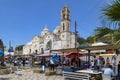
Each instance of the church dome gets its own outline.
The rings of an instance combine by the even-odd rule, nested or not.
[[[49,31],[49,28],[48,30],[47,26],[42,30],[45,31]]]
[[[42,36],[50,34],[50,32],[48,28],[47,27],[46,25],[45,28],[42,30],[41,35]]]
[[[25,45],[31,45],[32,43],[33,42],[29,42]]]
[[[57,33],[60,33],[61,27],[62,26],[57,26],[54,31],[55,35]]]

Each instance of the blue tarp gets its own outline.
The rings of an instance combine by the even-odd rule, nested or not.
[[[0,52],[0,56],[4,56],[4,53],[1,49]]]
[[[55,55],[51,57],[52,60],[55,64],[55,62],[59,62],[59,58],[58,55]]]

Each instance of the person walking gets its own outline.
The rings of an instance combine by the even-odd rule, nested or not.
[[[116,62],[116,56],[112,56],[111,62],[113,67],[114,73],[116,73],[116,66],[115,68]]]
[[[35,62],[34,57],[31,62],[32,67],[36,66],[35,65]]]
[[[50,69],[54,71],[54,63],[51,57],[50,62]]]
[[[17,66],[17,59],[14,59],[14,66]]]
[[[25,66],[25,59],[23,57],[23,62],[22,63],[24,68]]]
[[[111,62],[114,67],[116,63],[116,56],[113,56]]]
[[[41,63],[43,74],[45,72],[46,62],[44,57],[41,61]]]
[[[120,80],[120,62],[119,60],[118,67],[118,80]]]
[[[91,60],[90,65],[93,70],[94,67],[94,62],[95,61]]]
[[[106,66],[110,65],[110,61],[109,57],[107,57],[106,62]]]

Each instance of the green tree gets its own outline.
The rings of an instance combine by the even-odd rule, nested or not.
[[[98,27],[95,29],[94,30],[96,38],[97,39],[98,39],[104,36],[109,34],[113,34],[114,30],[111,29],[106,27]]]
[[[86,40],[84,38],[80,37],[78,37],[77,40],[79,44],[87,43],[86,42]]]
[[[102,9],[103,13],[104,19],[106,19],[107,22],[111,24],[111,26],[118,29],[119,28],[120,30],[120,0],[114,0],[116,1],[112,1],[114,2],[110,4],[104,8],[103,7],[103,11]]]
[[[94,36],[91,36],[86,39],[87,43],[94,43]]]
[[[19,51],[23,50],[23,46],[25,45],[20,45],[16,47],[15,50],[15,51]]]

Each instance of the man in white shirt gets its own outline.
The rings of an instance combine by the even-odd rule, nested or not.
[[[112,68],[112,64],[111,66],[110,64],[108,68],[105,68],[104,73],[105,74],[107,74],[111,76],[111,77],[115,77],[113,76],[115,75],[113,69]]]
[[[94,63],[92,59],[91,62],[91,68],[94,68]]]
[[[54,63],[51,57],[50,62],[50,69],[54,71]]]

